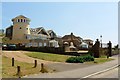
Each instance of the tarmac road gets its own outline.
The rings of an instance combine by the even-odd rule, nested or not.
[[[118,68],[114,68],[116,69],[113,69],[109,71],[96,75],[89,77],[92,78],[118,78]]]
[[[114,66],[118,65],[118,56],[115,56],[111,57],[116,59],[105,63],[92,66],[81,68],[76,69],[67,71],[60,72],[54,73],[48,73],[40,74],[32,75],[24,76],[24,78],[86,78],[87,75],[90,75],[95,73],[101,71],[108,69]]]

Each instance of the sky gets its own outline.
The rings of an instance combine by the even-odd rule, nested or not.
[[[2,28],[4,29],[12,25],[12,23],[11,19],[19,15],[23,15],[31,19],[30,26],[31,28],[44,27],[46,30],[51,29],[56,32],[57,35],[62,36],[70,34],[72,31],[74,35],[82,37],[83,39],[87,39],[89,38],[95,41],[97,38],[100,39],[100,35],[102,35],[102,39],[103,43],[105,43],[111,41],[115,46],[118,42],[118,3],[116,2],[3,2],[2,5]]]

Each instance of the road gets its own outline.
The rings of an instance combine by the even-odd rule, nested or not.
[[[94,73],[105,70],[117,65],[118,63],[118,56],[115,56],[111,57],[116,59],[102,64],[99,64],[92,66],[81,68],[76,69],[67,71],[52,73],[48,73],[40,74],[32,75],[24,76],[24,78],[84,78],[88,75],[94,74]]]
[[[39,63],[44,62],[46,66],[49,66],[47,67],[52,68],[56,70],[58,72],[52,73],[48,73],[40,74],[42,73],[33,75],[27,75],[22,78],[82,78],[88,75],[104,70],[112,67],[116,65],[118,65],[118,55],[114,56],[112,56],[112,58],[116,59],[102,64],[95,64],[97,65],[90,64],[92,65],[84,64],[70,64],[66,63],[54,62],[54,63],[50,61],[38,60],[37,58],[38,62]],[[16,60],[24,62],[33,63],[34,58],[29,57],[24,54],[25,53],[27,52],[16,51],[12,52],[14,51],[4,51],[2,52],[4,56],[12,58],[13,56],[15,59]]]
[[[92,78],[118,78],[118,68],[114,68],[116,69],[113,69],[109,71],[96,75],[89,77]]]

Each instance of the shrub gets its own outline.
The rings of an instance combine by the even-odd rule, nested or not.
[[[66,62],[71,63],[81,63],[89,61],[94,61],[94,57],[90,55],[86,55],[86,56],[73,57],[68,58],[66,61]]]
[[[71,63],[83,63],[84,62],[82,58],[80,57],[71,57],[67,59],[66,62]]]
[[[90,55],[85,55],[87,56],[83,56],[85,62],[88,61],[94,61],[94,57]]]

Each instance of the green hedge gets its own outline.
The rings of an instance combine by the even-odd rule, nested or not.
[[[68,58],[66,61],[66,62],[71,63],[81,63],[89,61],[94,61],[94,57],[90,55],[86,55],[86,56],[73,57]]]
[[[71,63],[83,63],[84,62],[82,58],[80,57],[71,57],[67,59],[66,62]]]

